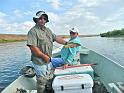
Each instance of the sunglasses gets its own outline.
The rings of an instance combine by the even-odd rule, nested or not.
[[[72,35],[76,34],[76,32],[72,32],[71,30],[70,34],[74,34]]]

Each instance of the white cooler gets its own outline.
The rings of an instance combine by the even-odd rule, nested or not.
[[[92,93],[93,81],[92,77],[90,75],[86,74],[74,74],[72,75],[68,75],[58,76],[57,75],[53,81],[52,87],[53,87],[55,93]]]
[[[93,79],[94,77],[94,71],[92,67],[90,66],[82,66],[78,67],[69,68],[63,69],[65,70],[58,68],[60,69],[55,69],[54,73],[56,77],[57,76],[65,75],[78,74],[89,74]]]

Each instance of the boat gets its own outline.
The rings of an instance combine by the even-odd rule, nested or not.
[[[94,80],[94,85],[92,89],[93,91],[93,93],[124,93],[124,67],[109,58],[105,57],[105,56],[98,53],[85,47],[81,46],[80,55],[80,63],[83,64],[95,64],[97,65],[92,65],[92,67],[94,71],[94,77],[93,82]],[[20,89],[29,90],[26,92],[24,90],[24,93],[32,93],[36,93],[36,79],[35,75],[33,78],[28,78],[22,75],[21,75],[13,82],[0,93],[18,93],[17,90]],[[53,51],[53,57],[60,57],[60,49],[62,48],[58,48]]]

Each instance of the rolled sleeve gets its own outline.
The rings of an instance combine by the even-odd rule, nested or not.
[[[52,38],[53,42],[56,41],[56,35],[51,31],[53,30],[51,30],[48,28],[47,27],[48,31],[50,31],[52,34]]]
[[[28,46],[32,45],[37,46],[37,37],[36,33],[32,32],[34,31],[29,31],[27,35],[27,44]]]
[[[56,40],[56,35],[54,33],[52,34],[53,42]]]

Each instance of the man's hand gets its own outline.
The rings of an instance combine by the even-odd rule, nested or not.
[[[68,64],[64,64],[63,69],[66,69],[68,66]]]
[[[50,57],[48,55],[44,55],[44,61],[48,63],[50,62]]]
[[[45,54],[36,46],[32,46],[34,45],[30,46],[29,46],[31,51],[37,56],[42,58],[46,63],[49,63],[50,61],[50,57],[47,53]]]

